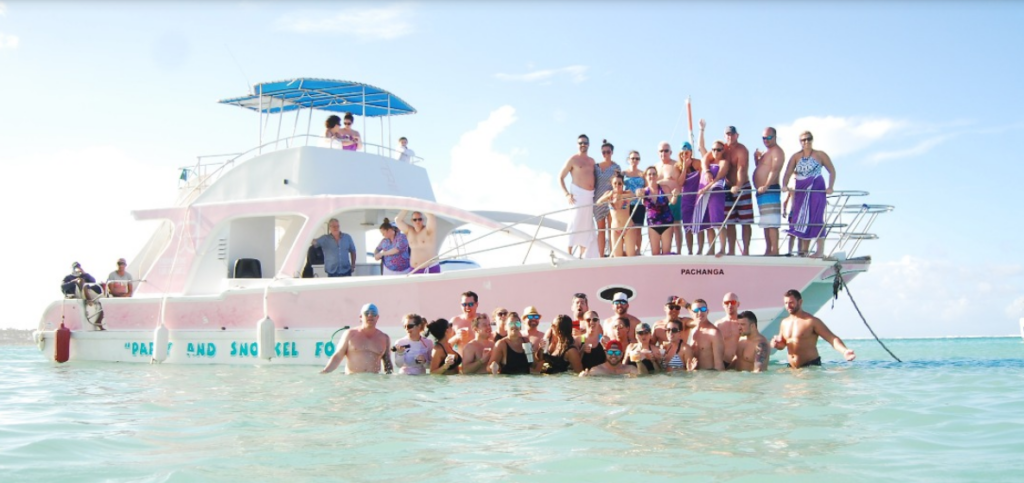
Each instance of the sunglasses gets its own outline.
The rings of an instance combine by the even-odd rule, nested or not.
[[[595,318],[590,318],[586,319],[586,321],[591,322],[599,322],[600,320],[600,318],[594,317]]]
[[[801,138],[799,141],[802,143],[812,142],[813,140],[813,138]]]
[[[770,136],[762,136],[762,140],[766,141],[768,140],[772,140],[774,137],[774,135]]]
[[[638,157],[629,157],[631,158],[627,158],[632,161],[634,161],[632,160],[638,161],[641,159]]]
[[[378,316],[378,313],[373,311],[365,311],[367,312],[362,312],[362,315],[369,317],[371,316],[376,317]]]
[[[465,302],[467,303],[462,303],[461,306],[466,307],[471,307],[475,306],[475,302]]]
[[[662,149],[658,151],[662,153],[671,152],[671,150],[669,149]]]
[[[540,315],[532,314],[530,315],[526,315],[526,318],[529,320],[533,321],[538,320],[540,319]]]
[[[723,304],[729,306],[738,305],[739,302],[737,301],[730,300],[728,301],[723,301]]]
[[[639,335],[650,335],[651,333],[652,332],[648,331],[644,330],[646,331],[637,331],[636,334]]]
[[[626,304],[629,302],[625,301],[615,301],[614,300],[613,305],[619,305]]]
[[[721,152],[725,150],[722,148],[713,148],[712,151],[715,152]]]
[[[412,221],[417,222],[419,222],[423,220],[423,218],[412,218]]]
[[[588,142],[579,142],[578,145],[583,146],[591,144]]]
[[[670,304],[666,306],[672,311],[676,311],[680,310],[681,307],[678,305],[674,304]]]
[[[347,126],[351,125],[353,123],[351,122],[344,122],[343,124]]]
[[[668,331],[673,334],[681,332],[682,329],[676,328],[669,328]]]
[[[498,317],[504,317],[508,315],[508,312],[506,311],[499,311],[497,314]]]
[[[415,328],[419,325],[414,323],[412,324],[406,324],[405,327],[407,330]]]
[[[694,313],[701,313],[706,312],[708,311],[707,307],[697,307],[692,309]]]
[[[610,154],[613,152],[609,151],[602,151],[602,154]]]
[[[522,328],[522,324],[521,321],[514,321],[508,323],[508,328]]]
[[[621,350],[607,350],[605,355],[612,356],[621,357],[623,353]]]

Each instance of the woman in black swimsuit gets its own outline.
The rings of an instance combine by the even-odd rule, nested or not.
[[[556,374],[566,372],[570,370],[574,373],[580,373],[583,369],[580,353],[572,336],[572,319],[564,314],[557,317],[550,332],[551,340],[543,354],[543,363],[541,372],[545,374]]]
[[[491,356],[491,360],[489,364],[490,371],[494,374],[530,374],[532,365],[529,360],[524,343],[528,341],[522,337],[522,323],[519,317],[515,312],[508,313],[506,324],[507,336],[497,342]]]
[[[661,356],[660,350],[652,344],[652,331],[650,325],[646,323],[642,323],[637,326],[636,331],[637,342],[630,344],[626,352],[627,361],[626,364],[631,365],[636,365],[641,362],[646,366],[648,373],[651,374],[661,371],[661,366],[660,362]]]
[[[584,313],[584,320],[587,325],[587,331],[583,337],[580,350],[582,351],[581,362],[584,369],[589,369],[605,362],[607,357],[604,348],[600,342],[603,337],[603,332],[598,314],[594,311],[588,311]]]
[[[438,375],[450,375],[459,373],[462,359],[461,355],[453,349],[449,341],[455,334],[453,326],[447,320],[442,318],[431,322],[427,327],[430,334],[437,342],[433,345],[430,367],[430,373]]]

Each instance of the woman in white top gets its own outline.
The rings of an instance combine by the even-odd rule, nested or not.
[[[433,342],[421,336],[421,331],[423,320],[421,316],[414,314],[408,314],[402,319],[407,335],[397,341],[393,349],[395,353],[395,364],[399,369],[399,374],[416,375],[425,374],[430,360],[430,356],[433,346]]]

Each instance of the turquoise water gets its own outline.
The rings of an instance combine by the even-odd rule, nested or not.
[[[0,347],[0,481],[434,481],[478,481],[491,478],[514,481],[1022,481],[1024,458],[1024,345],[1020,338],[889,340],[888,345],[905,363],[893,363],[873,340],[847,341],[859,354],[854,364],[837,363],[838,354],[821,346],[827,369],[794,371],[784,368],[778,353],[769,374],[704,373],[619,380],[558,377],[432,377],[319,375],[313,367],[188,366],[82,363],[59,366],[42,360],[35,347]]]

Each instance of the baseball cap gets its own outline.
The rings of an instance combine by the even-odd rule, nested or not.
[[[613,297],[612,302],[620,302],[618,301],[628,302],[628,296],[623,292],[617,292]]]
[[[73,262],[71,266],[72,270],[81,268],[81,266],[79,262],[75,261],[76,262]]]
[[[375,315],[379,315],[379,311],[375,304],[371,303],[366,303],[368,304],[363,305],[360,310],[360,314]]]
[[[666,305],[673,304],[678,304],[679,296],[669,295],[665,303]]]
[[[617,340],[611,340],[608,344],[606,350],[611,350],[616,349],[621,351],[622,349],[622,344]]]
[[[735,126],[728,126],[726,129],[726,133],[731,134],[737,134],[738,132]]]
[[[117,260],[117,264],[123,264],[127,265],[126,259],[124,258],[120,258]]]
[[[639,332],[644,331],[649,332],[651,331],[651,327],[648,323],[644,322],[642,322],[636,326],[635,332]]]
[[[692,145],[688,142],[684,142],[682,145],[681,150],[686,151],[693,151]]]

